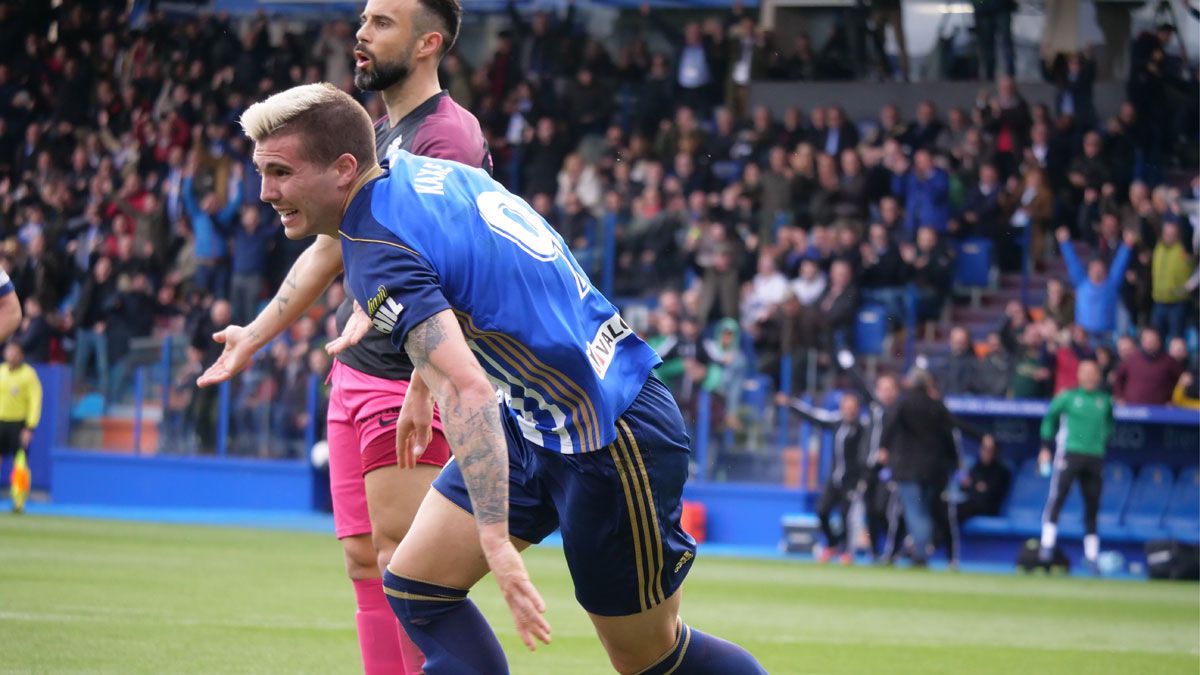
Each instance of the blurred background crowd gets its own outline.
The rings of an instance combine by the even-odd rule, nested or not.
[[[1043,399],[1072,385],[1079,359],[1097,358],[1118,401],[1149,404],[1195,403],[1197,201],[1198,93],[1195,67],[1171,47],[1171,30],[1145,32],[1133,42],[1126,100],[1112,116],[1099,114],[1092,93],[1096,65],[1088,52],[1042,54],[1041,76],[1055,87],[1052,103],[1027,101],[1002,48],[972,106],[948,109],[929,100],[907,110],[882,101],[876,116],[852,120],[834,100],[804,100],[777,112],[749,102],[752,80],[852,78],[834,38],[816,51],[805,34],[769,41],[752,15],[735,7],[677,24],[658,11],[628,11],[637,30],[606,39],[589,35],[571,3],[558,13],[512,13],[489,58],[476,63],[453,51],[443,62],[443,86],[478,116],[493,153],[496,177],[545,216],[665,358],[662,374],[686,408],[702,390],[715,396],[722,428],[738,430],[761,423],[764,408],[745,397],[837,376],[831,353],[843,348],[871,358],[872,368],[897,370],[917,354],[926,356],[944,394]],[[229,323],[248,323],[308,242],[286,240],[274,212],[263,207],[237,117],[254,100],[296,84],[327,79],[360,98],[375,118],[385,114],[380,101],[353,88],[353,23],[344,20],[272,25],[266,17],[126,15],[126,2],[61,2],[60,6],[0,1],[0,259],[24,302],[26,317],[17,336],[32,361],[73,363],[77,394],[92,393],[108,411],[129,400],[133,368],[157,359],[162,339],[170,336],[178,354],[164,401],[163,447],[190,453],[215,447],[218,393],[193,388],[194,379],[221,351],[209,336]],[[335,335],[334,313],[344,294],[336,283],[321,303],[264,354],[230,392],[242,454],[297,456],[311,419],[308,382],[329,369],[322,345]],[[868,76],[904,80],[908,74],[901,31],[899,56]]]

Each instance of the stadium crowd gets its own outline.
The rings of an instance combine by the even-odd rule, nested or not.
[[[1087,54],[1060,54],[1042,64],[1057,93],[1053,105],[1030,103],[1007,74],[981,90],[974,108],[942,110],[932,101],[908,111],[884,104],[875,119],[851,120],[839,106],[807,102],[778,114],[748,104],[749,82],[766,77],[800,79],[813,69],[806,36],[778,51],[741,9],[677,29],[646,9],[637,16],[644,29],[615,44],[584,33],[572,3],[564,16],[516,13],[487,62],[472,64],[455,52],[443,61],[443,85],[479,118],[495,159],[495,175],[557,228],[596,280],[601,277],[606,231],[614,231],[614,297],[651,308],[644,326],[667,363],[660,371],[684,404],[704,389],[717,393],[734,428],[745,381],[757,372],[777,378],[784,355],[815,355],[825,369],[832,348],[853,346],[859,308],[877,304],[900,332],[911,287],[917,319],[950,344],[933,362],[943,393],[1043,399],[1072,384],[1079,359],[1097,358],[1118,401],[1154,404],[1194,401],[1198,220],[1196,72],[1166,49],[1167,33],[1141,35],[1135,43],[1127,99],[1111,119],[1098,114],[1092,98],[1093,65]],[[192,387],[196,374],[220,352],[209,336],[227,324],[248,322],[306,244],[283,238],[277,215],[259,203],[257,179],[236,120],[250,102],[294,84],[327,79],[359,97],[377,119],[384,109],[352,87],[353,24],[329,21],[294,32],[273,29],[264,15],[236,21],[222,15],[172,19],[154,12],[127,22],[123,2],[65,2],[55,10],[5,2],[0,9],[0,259],[26,305],[19,339],[31,361],[73,362],[76,382],[116,402],[128,388],[131,347],[142,338],[172,335],[188,343],[186,362],[172,373],[165,430],[176,439],[200,432],[199,448],[213,447],[217,393]],[[336,284],[319,307],[292,329],[234,388],[235,426],[294,448],[309,420],[302,383],[329,368],[321,346],[333,336],[342,290]],[[948,328],[959,245],[976,237],[990,241],[1000,275],[1031,271],[1030,306],[1011,301],[996,324]]]

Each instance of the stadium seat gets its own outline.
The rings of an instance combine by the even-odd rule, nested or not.
[[[1023,464],[1015,477],[1008,503],[1006,514],[1014,525],[1024,527],[1036,526],[1040,523],[1049,491],[1050,481],[1048,477],[1043,477],[1038,470],[1036,459],[1030,459]]]
[[[1161,533],[1163,515],[1170,498],[1173,479],[1170,468],[1162,464],[1150,464],[1143,467],[1134,482],[1124,515],[1123,523],[1132,534],[1151,536]]]
[[[887,312],[879,305],[865,305],[858,311],[854,345],[856,353],[863,356],[881,356],[884,349],[884,343],[887,333]]]
[[[1172,537],[1194,541],[1200,538],[1200,471],[1195,467],[1182,471],[1172,490],[1171,497],[1164,518],[1164,524]]]
[[[1119,526],[1122,514],[1128,501],[1133,484],[1133,473],[1131,468],[1125,464],[1114,462],[1108,462],[1104,470],[1104,482],[1098,521],[1101,531]]]
[[[963,241],[959,246],[955,266],[954,284],[961,287],[974,288],[983,288],[988,286],[990,282],[990,272],[992,256],[992,243],[990,239],[976,238],[971,238]]]
[[[761,419],[772,403],[770,399],[772,392],[772,381],[770,377],[762,374],[746,379],[743,384],[743,392],[741,402],[742,408],[750,412],[754,419]]]

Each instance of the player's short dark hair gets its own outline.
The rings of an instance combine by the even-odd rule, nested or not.
[[[462,5],[460,0],[418,0],[418,4],[431,19],[438,24],[435,28],[429,28],[428,30],[435,30],[443,35],[443,43],[441,47],[441,55],[445,55],[455,44],[461,25]],[[413,23],[420,30],[427,29],[418,22]]]

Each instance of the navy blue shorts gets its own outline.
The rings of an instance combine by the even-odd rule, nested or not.
[[[606,616],[621,616],[639,613],[660,604],[679,588],[695,557],[695,541],[681,528],[682,490],[689,471],[689,444],[682,417],[668,389],[652,375],[628,409],[617,420],[617,441],[597,452],[566,455],[542,449],[524,438],[506,409],[504,419],[510,462],[510,535],[536,544],[556,529],[561,529],[565,553],[579,603],[590,613]],[[469,511],[472,505],[457,462],[449,462],[432,486],[457,505]]]

